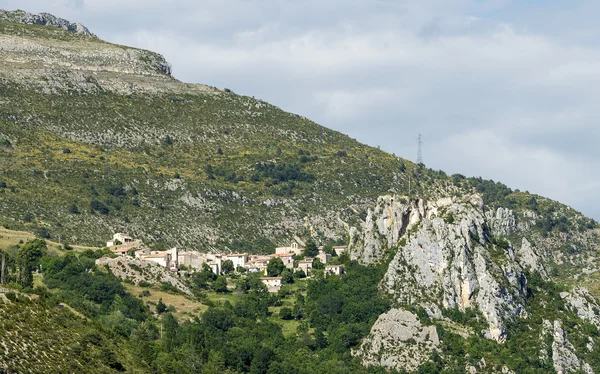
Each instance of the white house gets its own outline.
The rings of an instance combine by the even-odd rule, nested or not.
[[[333,248],[337,255],[339,256],[346,252],[347,248],[347,246],[334,246]]]
[[[344,270],[343,266],[341,265],[327,265],[325,268],[325,273],[339,276],[343,274]]]
[[[170,263],[170,254],[165,251],[161,252],[159,252],[147,255],[144,259],[146,261],[154,262],[164,267],[168,267]]]
[[[244,253],[240,254],[223,254],[221,257],[222,261],[229,260],[233,262],[234,269],[236,269],[239,267],[245,267],[246,263],[248,260],[248,255],[247,253]]]
[[[134,239],[130,236],[126,234],[122,233],[116,233],[113,235],[113,239],[107,242],[107,247],[112,247],[121,244],[125,244],[134,242]]]
[[[269,292],[278,292],[282,285],[282,278],[280,277],[260,277],[262,278],[258,278],[268,287]]]

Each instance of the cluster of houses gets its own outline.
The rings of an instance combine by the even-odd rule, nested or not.
[[[231,254],[227,253],[204,253],[189,251],[185,251],[175,248],[164,251],[153,251],[144,247],[140,240],[136,240],[127,234],[115,233],[112,240],[107,242],[107,247],[114,253],[121,256],[131,256],[143,261],[152,261],[175,272],[184,268],[189,270],[202,269],[205,264],[216,274],[221,274],[224,262],[228,260],[232,262],[234,270],[239,271],[243,269],[249,272],[261,272],[266,273],[267,265],[272,258],[280,258],[285,267],[293,271],[302,270],[307,276],[312,269],[314,261],[318,258],[325,267],[325,274],[342,275],[344,266],[328,264],[332,256],[324,251],[320,246],[318,255],[313,258],[304,258],[298,261],[297,266],[293,266],[295,256],[303,255],[304,249],[296,243],[292,243],[289,247],[277,247],[274,255],[250,255],[246,253]],[[271,292],[277,292],[282,286],[282,277],[261,277],[261,279]],[[338,256],[346,250],[346,246],[336,246],[332,248]]]

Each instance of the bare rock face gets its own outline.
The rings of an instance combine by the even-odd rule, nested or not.
[[[403,197],[382,196],[378,198],[377,204],[374,210],[369,209],[364,226],[364,242],[360,245],[352,247],[350,249],[354,258],[358,258],[362,262],[367,264],[377,262],[381,260],[386,250],[392,248],[405,233],[421,220],[424,213],[424,204],[423,200],[413,200]]]
[[[542,264],[540,257],[537,252],[529,241],[523,237],[521,247],[517,251],[517,260],[523,268],[528,268],[533,271],[537,271],[541,275],[543,279],[548,280],[549,278]]]
[[[439,340],[435,326],[422,326],[415,314],[402,309],[393,309],[380,316],[373,327],[369,336],[353,354],[360,357],[365,366],[379,366],[389,369],[413,371],[428,360],[434,351],[438,350]]]
[[[564,292],[559,295],[565,300],[572,311],[583,320],[588,322],[600,329],[600,307],[587,289],[580,287],[576,287],[570,292]]]
[[[506,338],[506,322],[525,315],[526,280],[511,248],[506,249],[498,248],[485,241],[487,226],[480,198],[473,196],[458,200],[447,198],[430,203],[421,200],[409,201],[405,198],[387,196],[379,199],[377,207],[367,217],[364,233],[363,246],[352,248],[352,256],[365,264],[381,259],[386,250],[397,247],[396,254],[389,266],[380,286],[398,305],[421,305],[434,317],[441,317],[441,309],[456,308],[462,311],[468,308],[479,309],[490,326],[484,335],[501,343]]]
[[[23,23],[23,24],[42,25],[56,27],[79,34],[93,37],[97,37],[92,33],[83,25],[79,23],[72,23],[64,19],[56,17],[47,13],[33,14],[22,11],[21,10],[11,11],[0,10],[0,21],[7,21]]]
[[[517,230],[517,226],[516,219],[514,213],[510,209],[504,208],[498,208],[495,212],[491,211],[486,212],[485,216],[489,226],[493,235],[498,236],[506,236]]]
[[[587,374],[593,374],[594,372],[588,363],[581,362],[575,353],[575,348],[571,343],[562,327],[562,323],[559,321],[554,321],[553,327],[554,331],[553,331],[552,358],[555,370],[556,370],[557,374],[563,374],[581,371]]]

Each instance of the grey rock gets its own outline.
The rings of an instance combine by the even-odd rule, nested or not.
[[[371,263],[381,258],[387,249],[398,247],[380,286],[399,305],[420,305],[437,316],[440,309],[457,308],[462,311],[471,308],[479,309],[489,326],[484,335],[501,343],[506,337],[506,322],[525,315],[526,281],[512,251],[496,249],[493,255],[485,245],[486,221],[480,198],[472,196],[460,199],[445,198],[432,202],[387,196],[380,198],[375,209],[368,216],[364,227],[363,247],[352,248],[352,257],[364,263]]]
[[[537,271],[541,275],[544,280],[550,280],[542,264],[540,257],[529,241],[523,237],[521,247],[517,251],[517,260],[524,268],[528,268],[533,271]]]
[[[600,329],[600,307],[593,297],[585,287],[576,287],[570,292],[564,292],[559,295],[565,300],[570,309],[579,317],[584,320],[587,321]]]
[[[588,364],[581,362],[575,353],[575,348],[569,341],[566,333],[562,327],[562,322],[557,320],[553,325],[553,332],[552,357],[555,370],[557,374],[563,374],[575,372],[582,370],[585,374],[593,374],[594,372]]]
[[[64,19],[56,17],[51,14],[46,13],[34,14],[20,10],[12,11],[0,10],[0,21],[8,21],[34,25],[42,25],[56,27],[79,34],[93,37],[97,37],[92,33],[83,25],[79,23],[72,23]]]
[[[380,366],[390,369],[413,371],[429,360],[433,352],[437,350],[440,343],[435,326],[423,326],[414,313],[401,309],[391,309],[390,311],[380,316],[372,328],[370,334],[363,342],[358,350],[354,351],[353,355],[360,357],[365,366]]]

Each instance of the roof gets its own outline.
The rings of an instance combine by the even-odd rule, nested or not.
[[[126,247],[118,246],[110,250],[113,252],[128,252],[133,247]]]
[[[293,253],[286,253],[284,254],[274,254],[270,256],[272,257],[292,257],[296,255]]]
[[[261,277],[258,279],[263,280],[282,280],[282,277]]]
[[[300,263],[312,263],[314,262],[314,258],[305,258],[307,259],[303,259],[298,262]]]
[[[146,258],[164,258],[167,253],[164,253],[160,254],[152,254],[145,257]]]
[[[222,254],[222,257],[233,257],[248,256],[248,253],[243,253],[239,254]]]
[[[343,265],[326,265],[326,268],[343,268]]]

